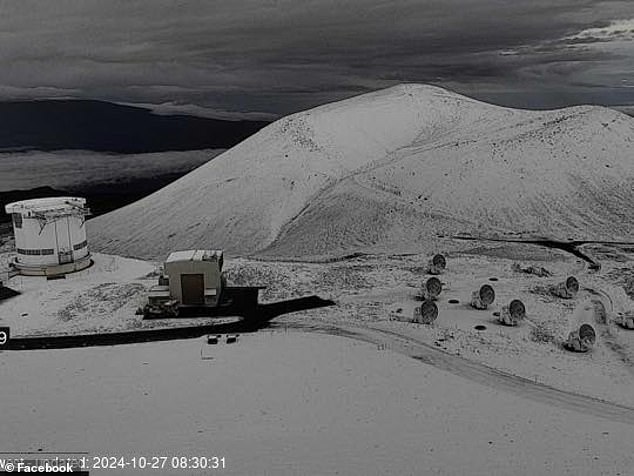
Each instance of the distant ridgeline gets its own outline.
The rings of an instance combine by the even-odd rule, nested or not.
[[[26,150],[37,150],[48,151],[69,149],[119,153],[135,153],[230,148],[256,132],[269,123],[262,121],[235,121],[180,115],[157,115],[147,109],[91,100],[39,100],[27,101],[0,102],[0,152],[10,152]]]
[[[87,205],[91,211],[91,216],[97,216],[119,208],[142,198],[167,185],[180,177],[183,173],[172,173],[150,178],[131,179],[118,183],[107,183],[99,185],[83,185],[64,190],[57,189],[47,186],[24,190],[15,190],[0,192],[0,224],[11,222],[11,217],[5,213],[4,206],[9,203],[29,199],[56,196],[79,196],[87,199]],[[5,232],[4,228],[0,226],[0,236]]]

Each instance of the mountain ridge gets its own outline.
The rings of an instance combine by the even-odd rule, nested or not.
[[[570,236],[601,238],[630,237],[634,204],[634,165],[631,160],[634,140],[634,119],[608,108],[584,106],[545,111],[518,110],[488,104],[432,86],[407,84],[325,105],[281,118],[200,168],[145,199],[89,222],[96,247],[104,251],[142,257],[160,258],[173,249],[195,247],[221,247],[234,254],[262,254],[298,256],[365,251],[383,252],[424,251],[453,245],[436,237],[458,233],[546,235],[564,239]],[[134,230],[127,230],[125,224],[134,223]]]
[[[78,100],[52,99],[50,100],[10,101],[0,102],[0,122],[4,126],[0,130],[0,152],[18,152],[28,150],[54,151],[76,149],[127,154],[172,151],[197,150],[232,147],[267,125],[266,121],[212,119],[182,114],[156,114],[145,108],[94,100]]]

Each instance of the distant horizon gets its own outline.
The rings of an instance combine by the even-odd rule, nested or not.
[[[14,99],[0,98],[0,104],[13,103],[52,102],[95,102],[143,109],[155,115],[162,116],[187,116],[198,118],[232,121],[272,122],[285,116],[317,107],[321,105],[344,100],[361,95],[393,87],[399,84],[424,84],[405,81],[394,85],[351,94],[345,97],[283,114],[277,114],[251,111],[241,112],[214,109],[190,104],[180,104],[173,102],[165,102],[156,104],[141,102],[123,102],[100,98],[76,97],[67,96],[53,97],[20,98]],[[634,104],[604,104],[589,102],[581,102],[558,106],[532,106],[511,105],[501,102],[481,98],[477,96],[456,91],[438,84],[424,83],[433,86],[439,87],[490,104],[518,109],[537,110],[547,110],[586,105],[608,107],[634,117]]]
[[[536,0],[527,3],[508,0],[350,0],[344,2],[275,0],[221,2],[154,0],[107,2],[96,0],[66,0],[52,3],[5,2],[0,20],[0,62],[0,100],[69,98],[96,99],[119,104],[150,104],[165,111],[187,110],[230,117],[267,118],[278,117],[403,82],[433,84],[490,103],[517,108],[540,109],[586,104],[634,109],[634,2],[625,0]]]

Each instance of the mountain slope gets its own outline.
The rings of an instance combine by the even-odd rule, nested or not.
[[[539,234],[562,238],[573,237],[618,239],[630,235],[634,219],[634,119],[606,108],[584,106],[552,111],[521,111],[485,104],[432,86],[403,85],[320,107],[283,118],[203,166],[147,198],[89,222],[93,246],[104,251],[143,257],[162,257],[171,250],[197,246],[220,247],[237,254],[317,255],[362,250],[385,251],[428,250],[437,246],[435,235],[465,232]]]

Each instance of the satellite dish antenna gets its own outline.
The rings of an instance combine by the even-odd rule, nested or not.
[[[596,340],[596,334],[594,328],[588,324],[582,324],[578,331],[571,332],[567,340],[563,344],[564,348],[571,351],[578,352],[588,352],[593,346]]]
[[[432,263],[437,267],[444,270],[446,267],[446,261],[445,257],[441,254],[435,254],[432,260]]]
[[[515,299],[507,306],[503,307],[498,318],[498,321],[503,324],[509,326],[517,326],[521,320],[525,319],[526,313],[524,304],[519,299]]]
[[[493,303],[495,299],[495,292],[492,286],[488,284],[482,285],[479,291],[479,295],[481,302],[487,306]]]
[[[436,297],[439,295],[442,290],[442,284],[438,278],[433,277],[429,279],[428,279],[426,284],[427,290],[428,288],[429,293]]]
[[[577,279],[573,276],[569,276],[564,282],[561,282],[556,285],[551,286],[551,293],[556,296],[566,299],[570,299],[575,297],[579,290],[579,283]]]
[[[509,307],[509,312],[512,319],[517,320],[523,320],[526,315],[526,310],[523,302],[518,299],[511,300]]]
[[[495,296],[495,292],[492,286],[488,284],[484,284],[486,285],[481,286],[479,290],[472,292],[471,306],[477,309],[483,310],[488,308],[488,306],[494,302]]]
[[[576,294],[579,290],[579,283],[577,279],[573,276],[569,276],[566,280],[565,284],[567,289],[571,294],[576,295]]]
[[[442,290],[442,284],[440,280],[436,277],[432,277],[427,279],[423,287],[422,291],[422,295],[425,300],[432,300],[437,298],[440,294]]]
[[[582,324],[579,330],[579,334],[580,340],[588,342],[588,344],[593,345],[596,340],[596,334],[594,329],[591,325],[587,324]]]
[[[432,301],[427,300],[423,302],[421,306],[416,310],[415,314],[414,321],[423,324],[431,324],[437,319],[438,315],[438,308],[436,304]]]
[[[435,254],[429,263],[429,274],[441,274],[445,270],[446,266],[446,261],[445,257],[441,254]]]

